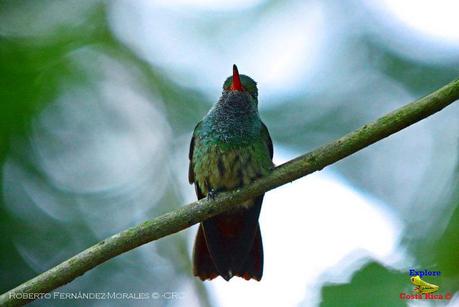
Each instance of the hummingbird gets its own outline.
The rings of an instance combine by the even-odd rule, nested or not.
[[[195,127],[190,145],[189,156],[189,182],[194,185],[197,198],[214,197],[217,193],[244,187],[256,179],[271,172],[274,166],[272,161],[273,153],[273,144],[267,128],[260,118],[258,111],[258,91],[256,82],[248,76],[239,74],[237,67],[233,64],[233,74],[224,81],[222,94],[218,101]],[[193,274],[203,280],[210,280],[220,276],[228,281],[235,275],[247,280],[254,279],[260,282],[263,272],[263,248],[260,227],[258,221],[264,194],[236,205],[226,212],[206,220],[200,223],[193,248]]]

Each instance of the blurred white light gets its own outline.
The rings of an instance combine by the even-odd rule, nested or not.
[[[459,20],[458,16],[459,8],[459,1],[455,0],[406,0],[402,1],[398,0],[383,0],[384,4],[389,12],[406,24],[416,30],[421,32],[426,35],[447,40],[456,44],[459,44]]]
[[[372,0],[361,0],[367,6],[369,19],[363,21],[361,29],[367,32],[372,38],[384,43],[384,46],[391,49],[407,58],[413,59],[417,61],[431,64],[439,62],[457,62],[459,51],[459,20],[456,16],[459,9],[459,2],[454,0],[443,0],[435,1],[419,0],[421,1],[409,0],[400,1],[394,0],[386,0],[382,1]]]
[[[209,10],[240,10],[250,8],[255,6],[263,2],[263,0],[234,0],[230,1],[220,0],[158,0],[153,2],[154,4],[162,7],[194,9]]]

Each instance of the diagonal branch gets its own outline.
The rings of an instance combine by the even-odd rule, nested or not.
[[[83,251],[71,258],[0,296],[0,305],[12,306],[21,305],[38,298],[40,293],[46,293],[66,284],[100,264],[116,256],[142,245],[182,230],[213,216],[228,210],[231,206],[319,170],[417,122],[441,110],[459,98],[459,78],[429,95],[402,107],[332,142],[277,167],[267,176],[260,178],[245,188],[230,192],[221,193],[212,199],[206,198],[162,215],[114,235]]]

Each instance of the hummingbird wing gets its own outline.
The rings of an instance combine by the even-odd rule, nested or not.
[[[195,145],[196,131],[201,122],[199,122],[195,127],[193,133],[190,143],[189,152],[189,156],[188,154],[189,160],[189,168],[188,175],[189,183],[192,184],[194,183],[195,177],[193,166],[193,154]]]
[[[273,156],[273,145],[272,140],[270,136],[269,132],[266,126],[263,122],[260,123],[262,124],[261,131],[261,135],[266,145],[267,145],[271,160],[272,160]]]
[[[195,188],[195,191],[198,199],[201,199],[205,197],[205,196],[200,189],[197,183],[195,183],[194,162],[193,155],[195,147],[196,139],[197,138],[198,138],[196,131],[198,130],[200,126],[202,121],[201,121],[195,126],[194,130],[193,135],[190,142],[189,155],[189,165],[188,176],[189,182],[190,184],[194,184]]]

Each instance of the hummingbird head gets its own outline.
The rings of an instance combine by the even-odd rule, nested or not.
[[[223,85],[224,91],[236,91],[247,92],[256,100],[258,96],[258,91],[256,83],[253,79],[245,75],[240,75],[236,65],[233,65],[233,75],[227,78]]]

